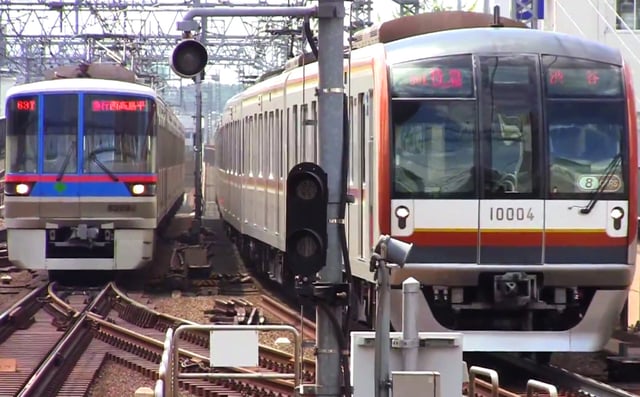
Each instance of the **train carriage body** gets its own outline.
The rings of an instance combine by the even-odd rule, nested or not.
[[[96,78],[70,78],[49,80],[17,86],[9,90],[6,102],[8,124],[7,135],[5,222],[8,231],[9,259],[18,266],[33,269],[64,270],[132,270],[152,260],[156,226],[176,211],[183,198],[183,162],[184,132],[178,119],[151,88],[136,83]]]
[[[510,27],[489,27],[491,16],[465,13],[423,14],[383,24],[352,51],[344,66],[350,130],[348,191],[356,200],[347,207],[347,238],[360,320],[373,324],[375,288],[369,266],[370,251],[378,235],[387,234],[414,245],[405,267],[392,271],[392,284],[398,287],[409,276],[421,281],[423,296],[418,323],[422,331],[464,331],[465,350],[522,351],[598,351],[609,336],[623,306],[634,273],[637,226],[637,145],[636,114],[629,70],[618,51],[599,43],[568,35],[525,29],[510,21]],[[303,161],[319,162],[316,109],[317,63],[295,65],[255,85],[228,102],[216,142],[216,193],[220,212],[243,252],[265,272],[290,288],[291,276],[283,265],[286,173],[294,165]],[[392,325],[401,329],[401,290],[392,290]],[[448,17],[454,26],[438,31],[432,25],[445,25]],[[426,32],[401,35],[406,26]]]

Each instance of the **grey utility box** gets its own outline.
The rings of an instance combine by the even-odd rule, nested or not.
[[[417,368],[403,368],[403,350],[401,340],[402,332],[390,332],[391,350],[389,360],[389,372],[409,371],[409,373],[420,373],[426,371],[440,375],[423,378],[431,379],[439,386],[440,394],[433,394],[433,396],[455,397],[461,395],[463,382],[463,337],[461,333],[435,332],[420,332]],[[351,380],[354,390],[353,397],[371,397],[375,395],[375,332],[351,332],[351,359],[350,364]],[[412,387],[413,382],[421,382],[417,375],[400,375],[400,379],[392,380],[394,388],[397,380],[399,387]],[[394,397],[410,397],[414,395],[401,392],[395,392]],[[421,397],[431,397],[432,395],[428,394],[417,394]],[[426,391],[426,387],[420,390]]]
[[[392,371],[391,380],[392,382],[391,397],[409,397],[413,396],[428,397],[442,397],[440,391],[440,373],[429,371]]]

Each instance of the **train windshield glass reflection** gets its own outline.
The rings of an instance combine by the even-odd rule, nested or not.
[[[152,149],[155,141],[153,101],[147,98],[129,95],[89,94],[84,96],[84,160],[83,165],[85,173],[104,173],[99,163],[101,163],[114,173],[136,173],[153,172]]]

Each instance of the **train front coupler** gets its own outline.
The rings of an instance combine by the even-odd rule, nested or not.
[[[536,280],[536,276],[527,274],[523,272],[509,272],[504,274],[494,276],[493,291],[494,303],[501,306],[513,308],[522,308],[527,306],[534,302],[538,302],[538,292]]]

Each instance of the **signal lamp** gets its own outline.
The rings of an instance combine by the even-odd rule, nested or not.
[[[178,43],[174,49],[170,58],[170,68],[179,76],[185,78],[190,78],[195,76],[202,72],[208,63],[208,56],[207,51],[204,45],[198,41],[190,38],[191,39],[185,39]]]
[[[312,276],[325,266],[326,262],[327,236],[327,208],[328,200],[327,175],[321,167],[314,163],[301,163],[294,166],[290,171],[287,178],[286,219],[286,253],[285,262],[294,275]]]

